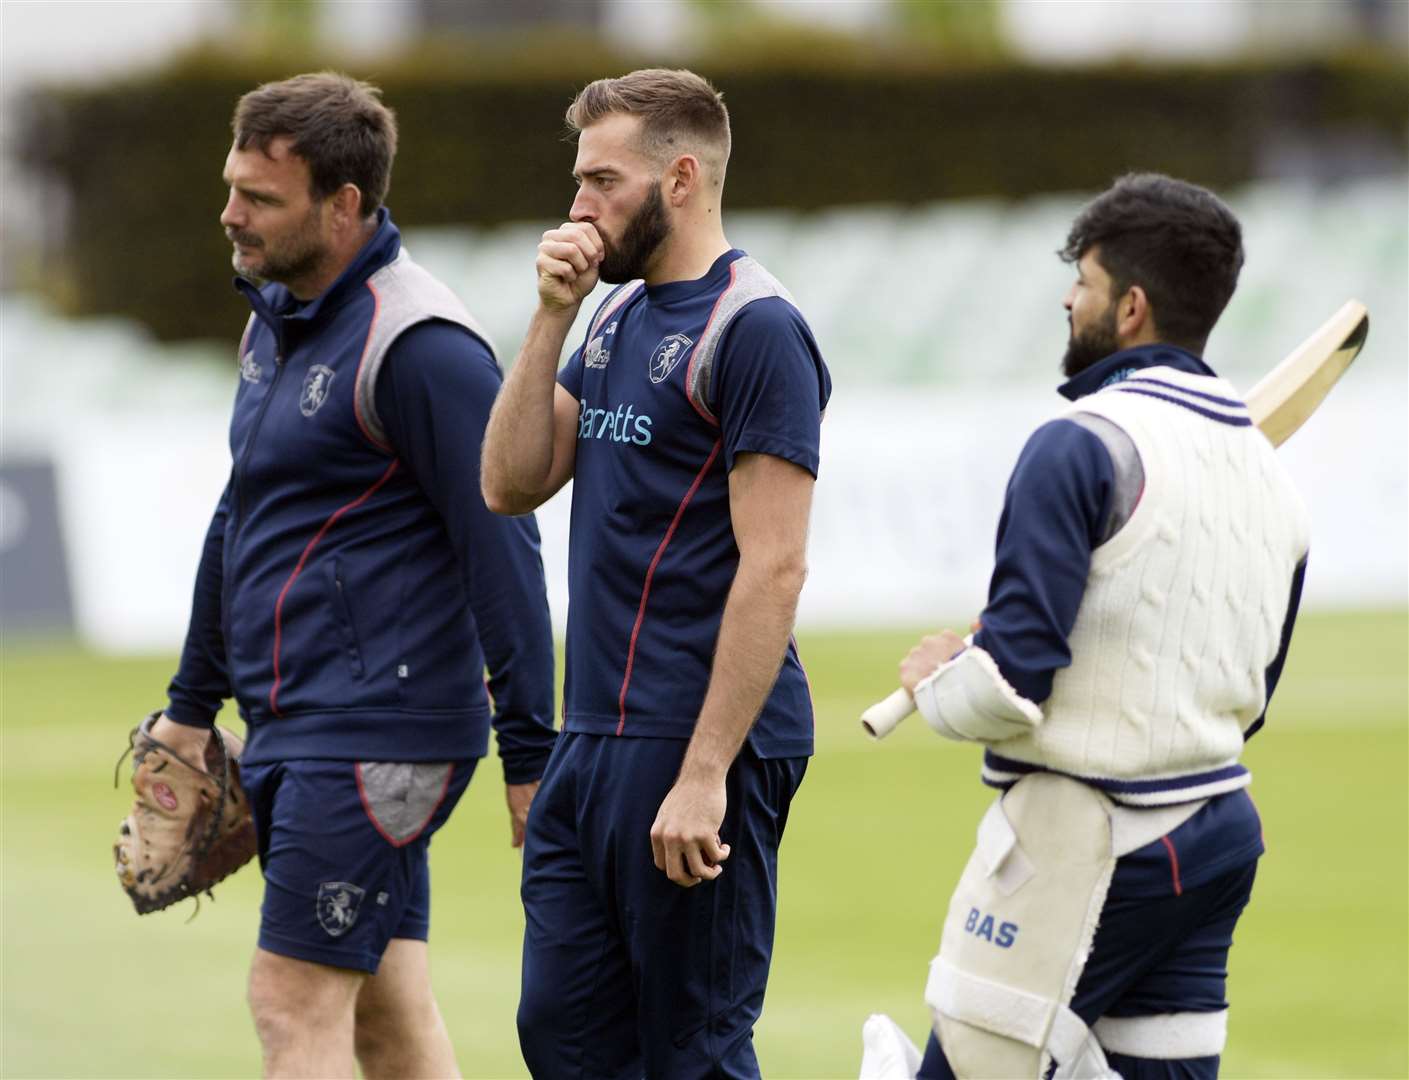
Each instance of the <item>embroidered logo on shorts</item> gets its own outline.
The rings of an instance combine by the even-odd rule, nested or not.
[[[240,362],[240,373],[243,380],[252,383],[259,383],[262,375],[262,368],[255,359],[253,349],[243,355]]]
[[[683,334],[672,334],[663,339],[654,350],[650,362],[650,378],[653,383],[661,383],[667,378],[694,343],[689,337]]]
[[[325,365],[315,364],[310,369],[303,382],[299,404],[300,411],[306,418],[314,415],[326,400],[335,372]]]
[[[317,918],[323,929],[332,937],[339,937],[351,929],[357,919],[365,890],[355,885],[344,882],[325,882],[320,885],[316,905]]]

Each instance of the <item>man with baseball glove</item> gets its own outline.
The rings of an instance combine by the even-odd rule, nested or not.
[[[269,1076],[458,1076],[454,1053],[428,981],[429,841],[456,804],[496,729],[515,847],[554,741],[552,640],[534,518],[490,514],[479,491],[479,451],[501,374],[487,337],[453,292],[410,259],[383,204],[396,145],[395,119],[372,86],[326,71],[261,86],[239,100],[223,178],[230,196],[219,218],[234,249],[236,284],[253,309],[238,350],[238,381],[230,432],[232,471],[205,539],[186,642],[166,707],[132,733],[137,803],[116,844],[117,872],[140,912],[156,910],[217,883],[257,851],[266,885],[248,995]],[[229,696],[248,726],[245,744],[213,723]]]

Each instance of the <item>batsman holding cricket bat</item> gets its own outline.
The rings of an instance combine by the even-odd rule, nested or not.
[[[1072,403],[1028,440],[1008,483],[988,603],[969,643],[948,630],[923,639],[900,664],[901,681],[930,726],[942,736],[984,744],[982,780],[1002,793],[979,825],[977,846],[952,898],[925,994],[936,1021],[918,1076],[1063,1077],[1214,1077],[1227,1032],[1226,967],[1233,930],[1250,896],[1263,841],[1240,752],[1262,724],[1289,645],[1306,565],[1309,521],[1301,500],[1240,395],[1201,359],[1206,341],[1234,290],[1243,261],[1240,224],[1208,190],[1160,175],[1132,173],[1082,210],[1060,255],[1078,271],[1064,302],[1071,324],[1060,393]]]

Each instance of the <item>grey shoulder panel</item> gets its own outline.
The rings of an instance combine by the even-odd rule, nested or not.
[[[392,344],[402,332],[420,322],[436,319],[460,325],[482,339],[493,353],[494,345],[487,333],[471,315],[454,292],[412,260],[404,248],[396,258],[371,276],[367,283],[375,298],[376,307],[356,377],[354,397],[357,421],[369,439],[382,449],[390,449],[384,428],[376,411],[375,388],[380,369]]]
[[[622,308],[645,285],[642,279],[635,279],[622,285],[612,292],[602,304],[592,321],[587,337],[588,341],[597,336],[610,317]]]
[[[731,322],[750,302],[770,297],[779,297],[793,305],[793,298],[784,286],[755,259],[745,256],[731,264],[731,281],[719,298],[689,362],[686,374],[686,388],[689,399],[698,412],[716,424],[718,420],[711,405],[712,391],[712,376],[719,343]]]
[[[1139,452],[1130,436],[1114,422],[1102,416],[1084,412],[1074,412],[1066,418],[1096,435],[1104,445],[1111,459],[1115,475],[1114,494],[1098,543],[1103,544],[1116,535],[1130,519],[1143,493],[1145,476]]]

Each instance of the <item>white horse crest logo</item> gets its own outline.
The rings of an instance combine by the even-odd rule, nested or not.
[[[660,383],[666,379],[677,365],[680,359],[687,353],[694,343],[689,337],[683,334],[672,334],[663,339],[657,346],[650,359],[650,378],[653,383]]]
[[[326,882],[320,884],[316,904],[317,918],[323,929],[332,937],[339,937],[351,928],[356,922],[365,890],[355,885],[344,882]]]
[[[246,382],[257,383],[261,380],[262,371],[261,367],[255,359],[254,353],[252,349],[243,355],[240,362],[241,370],[241,378]]]
[[[314,415],[326,400],[335,372],[325,365],[316,364],[311,366],[303,382],[299,404],[300,411],[306,418]]]

